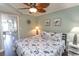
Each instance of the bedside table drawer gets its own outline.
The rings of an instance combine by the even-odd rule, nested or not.
[[[71,47],[73,46],[68,46],[68,50],[69,49],[76,51],[79,51],[79,48]]]
[[[68,56],[79,56],[79,54],[75,53],[72,51],[68,51]]]
[[[71,41],[68,45],[68,55],[71,56],[79,56],[79,43],[78,45],[74,45]]]
[[[68,49],[68,52],[72,52],[74,54],[78,54],[79,56],[79,51],[74,50],[72,49]]]

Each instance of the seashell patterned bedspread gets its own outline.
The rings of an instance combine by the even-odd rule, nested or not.
[[[15,44],[16,51],[19,56],[61,56],[64,51],[65,47],[65,41],[60,38],[62,37],[55,37],[57,36],[52,37],[52,40],[51,38],[47,39],[43,39],[42,37],[38,36],[35,36],[31,37],[23,39],[17,40]],[[58,40],[57,41],[57,39],[58,39]],[[60,39],[60,40],[59,41],[59,39]]]

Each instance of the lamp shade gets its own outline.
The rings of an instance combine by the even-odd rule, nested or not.
[[[72,27],[71,33],[74,33],[73,42],[74,45],[77,45],[77,41],[78,41],[77,35],[79,34],[79,27],[74,27],[73,29]]]
[[[76,34],[79,33],[79,27],[76,27],[72,28],[71,32]]]

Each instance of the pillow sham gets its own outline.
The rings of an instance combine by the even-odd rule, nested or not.
[[[45,40],[51,39],[51,38],[50,34],[46,32],[42,32],[41,35],[42,39],[47,39]]]
[[[57,33],[55,34],[53,35],[55,36],[51,36],[51,39],[55,41],[61,41],[62,39],[62,33]]]

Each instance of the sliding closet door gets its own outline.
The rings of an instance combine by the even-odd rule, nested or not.
[[[5,51],[5,55],[13,55],[14,53],[13,54],[13,49],[12,48],[14,43],[18,38],[19,35],[18,34],[19,30],[18,32],[18,16],[9,14],[1,14],[1,37],[3,41],[3,46],[5,47],[3,47]]]

